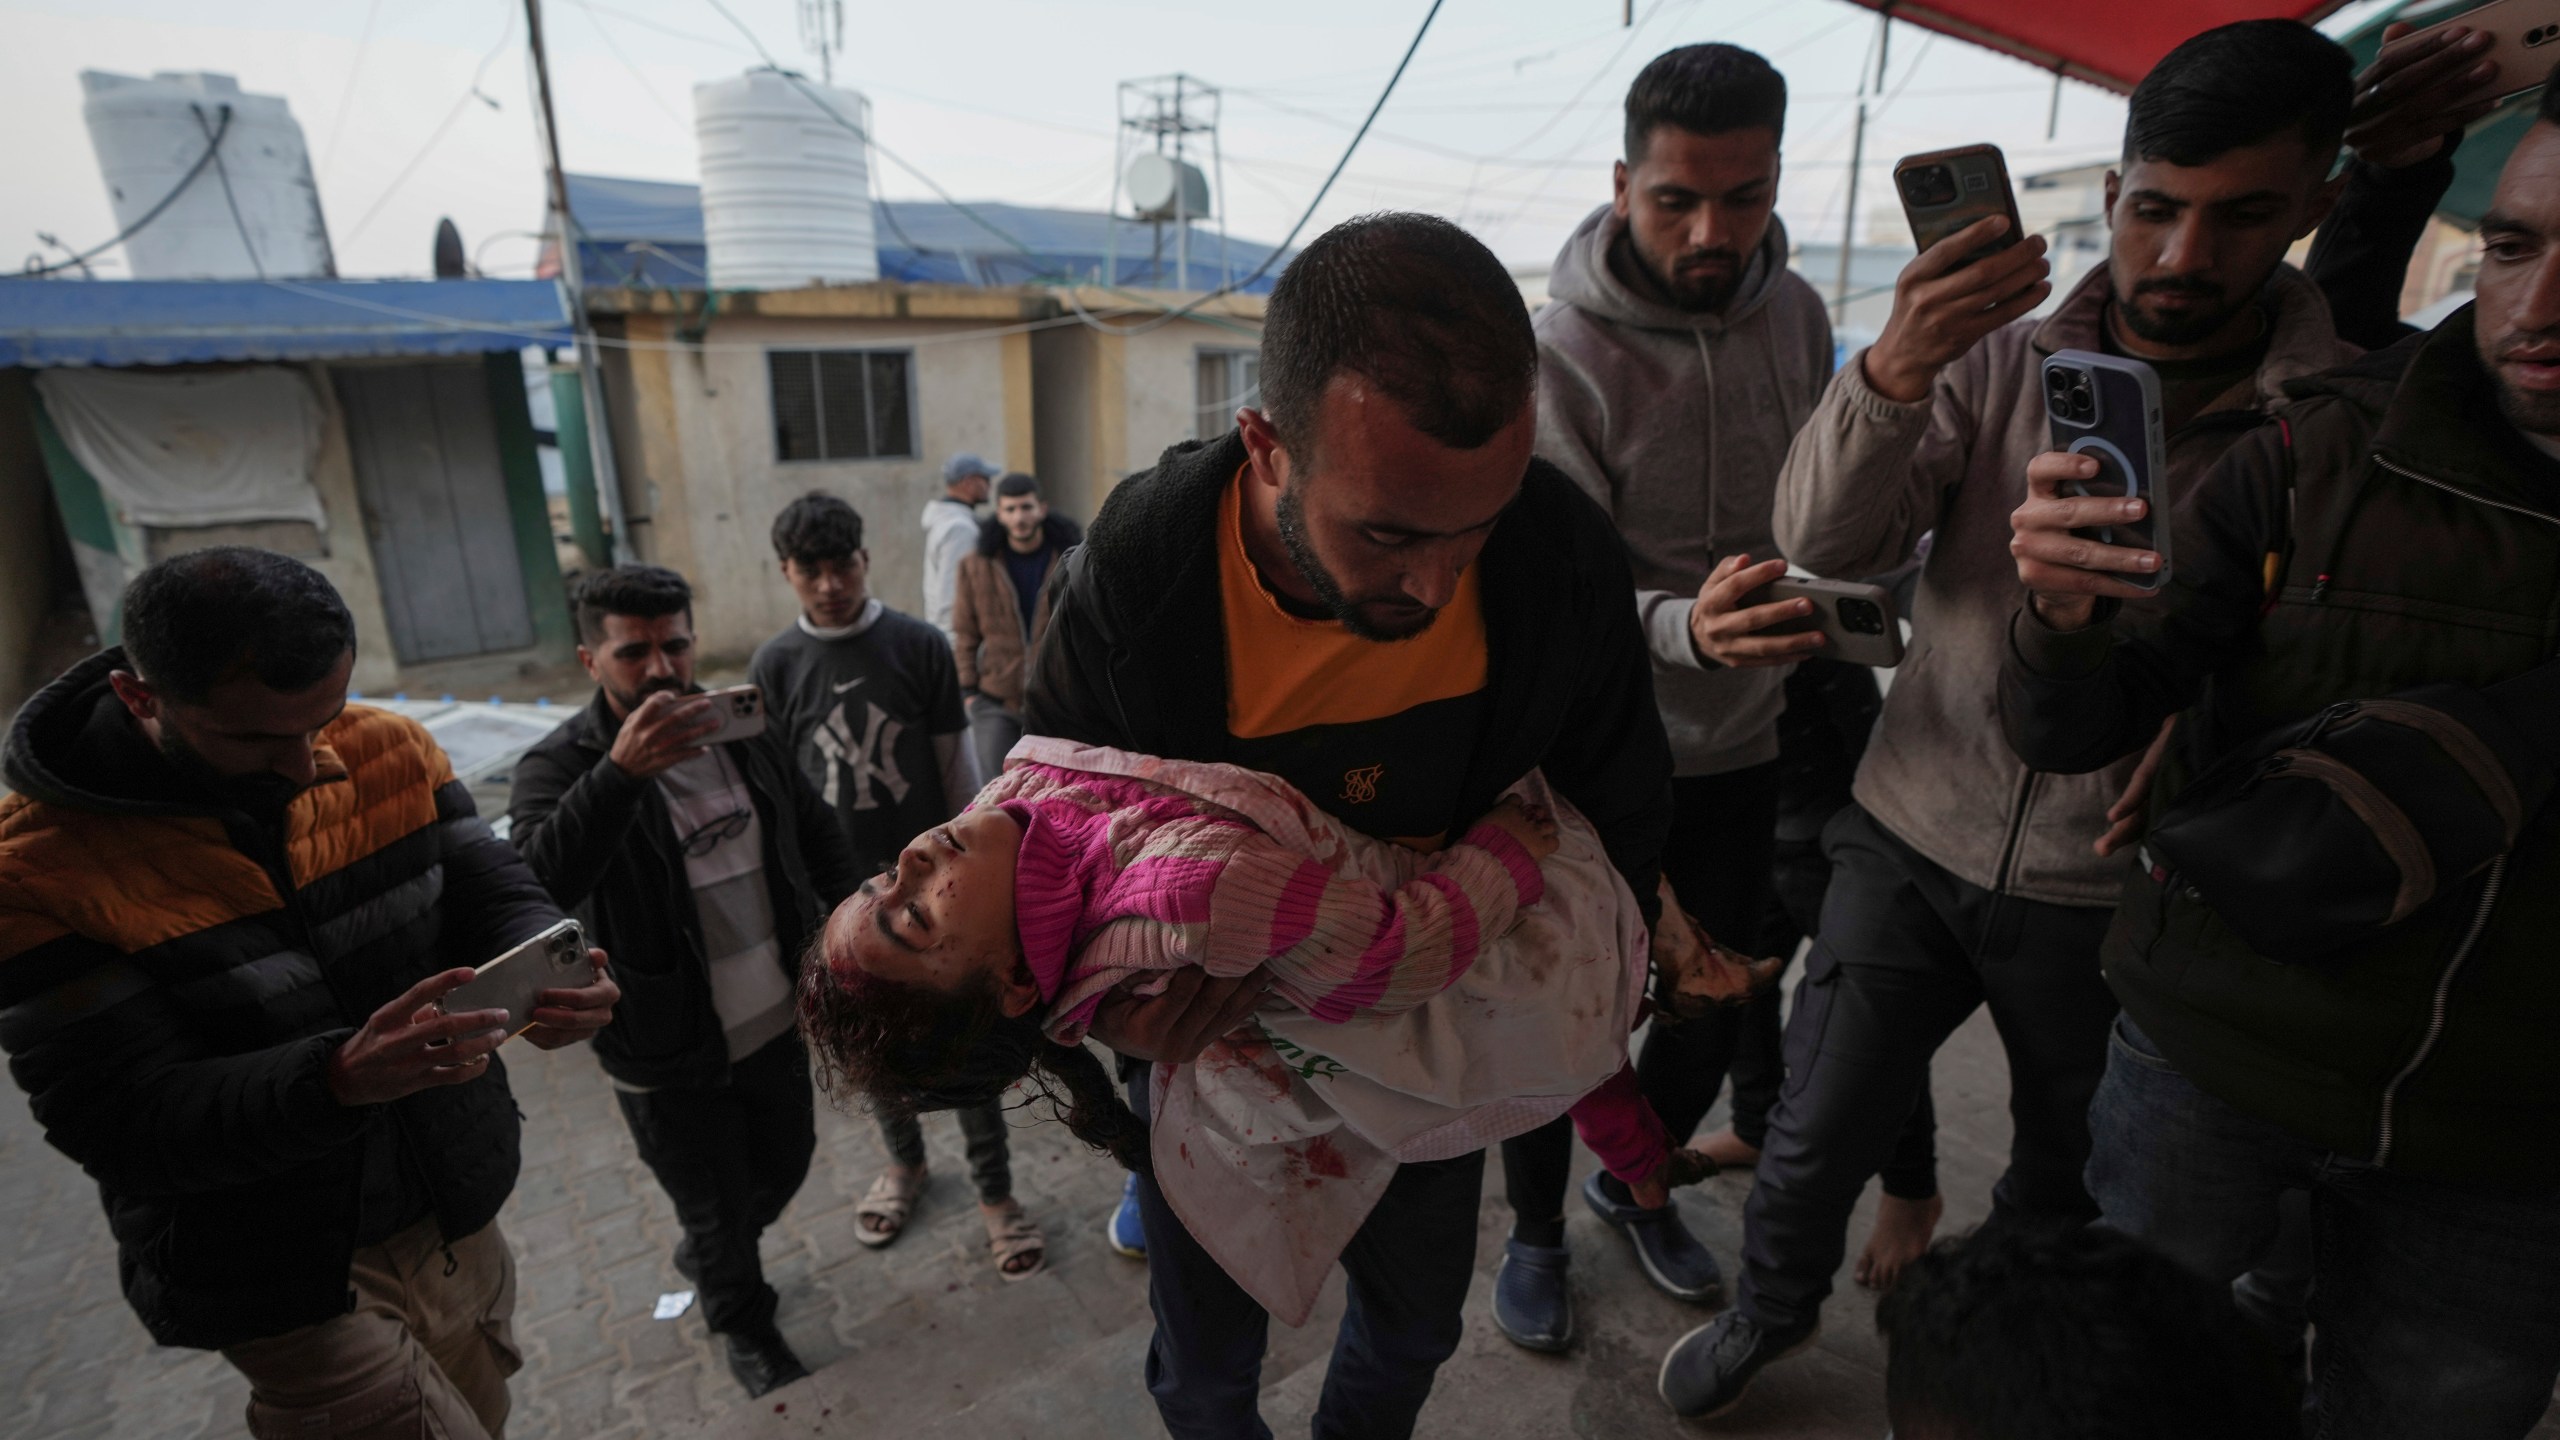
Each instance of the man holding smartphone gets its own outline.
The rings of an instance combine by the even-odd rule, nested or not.
[[[519,1120],[500,1057],[506,1010],[443,1011],[439,1003],[483,965],[560,922],[560,911],[508,846],[491,834],[435,741],[411,719],[347,702],[356,626],[328,580],[298,560],[248,547],[216,547],[158,561],[131,581],[119,606],[124,642],[74,666],[22,707],[5,741],[8,796],[0,804],[0,1040],[49,1142],[92,1175],[115,1236],[127,1301],[158,1344],[216,1350],[249,1381],[248,1427],[254,1434],[486,1439],[503,1431],[518,1354],[511,1334],[515,1264],[495,1221],[519,1174]],[[588,1039],[613,1020],[617,989],[593,951],[590,983],[540,993],[523,1039],[546,1049]]]
[[[1782,769],[1778,725],[1789,666],[1821,650],[1821,634],[1764,635],[1765,626],[1806,614],[1809,601],[1751,607],[1745,598],[1785,573],[1768,525],[1776,479],[1790,440],[1821,394],[1833,360],[1831,332],[1819,296],[1786,265],[1790,242],[1775,214],[1786,103],[1785,79],[1755,52],[1707,43],[1667,51],[1645,66],[1626,95],[1625,157],[1614,169],[1615,198],[1589,215],[1559,253],[1536,329],[1540,352],[1537,450],[1610,513],[1630,552],[1658,707],[1672,744],[1674,817],[1662,864],[1676,901],[1707,933],[1736,948],[1750,947],[1770,905]],[[1572,1135],[1562,1122],[1505,1144],[1505,1179],[1515,1218],[1495,1287],[1495,1320],[1506,1336],[1529,1349],[1563,1349],[1572,1331],[1563,1218]],[[1679,1144],[1695,1133],[1732,1069],[1736,1085],[1778,1082],[1779,993],[1773,988],[1744,1005],[1677,1022],[1659,1010],[1637,1065],[1643,1090]],[[1721,1271],[1673,1210],[1642,1212],[1615,1179],[1594,1175],[1584,1201],[1629,1237],[1646,1280],[1675,1299],[1704,1304],[1722,1297]],[[1725,1164],[1750,1164],[1748,1146],[1729,1132],[1705,1144]]]
[[[671,569],[628,564],[589,575],[577,592],[578,655],[598,687],[592,701],[518,761],[510,799],[511,837],[537,875],[621,960],[626,986],[619,1022],[595,1046],[640,1154],[670,1198],[684,1232],[673,1265],[699,1289],[706,1326],[723,1339],[731,1372],[752,1397],[807,1373],[776,1325],[777,1292],[763,1278],[757,1242],[801,1187],[816,1147],[812,1085],[793,1010],[798,965],[809,940],[858,881],[847,841],[773,733],[708,744],[723,720],[695,685],[689,585]]]
[[[2165,56],[2130,98],[2122,169],[2108,178],[2111,253],[2048,318],[2025,319],[2050,293],[2040,238],[1972,258],[2008,231],[2005,217],[1982,220],[1920,254],[1897,281],[1894,313],[1875,344],[1845,365],[1793,445],[1777,489],[1776,536],[1787,555],[1818,574],[1858,577],[1894,568],[1934,531],[1916,602],[1923,646],[1899,671],[1846,812],[1826,832],[1835,875],[1788,1031],[1789,1072],[1749,1203],[1737,1307],[1675,1344],[1661,1375],[1664,1398],[1685,1415],[1728,1410],[1767,1363],[1812,1341],[1842,1253],[1847,1219],[1946,1036],[1979,1006],[1991,1006],[2012,1068],[2012,1163],[1993,1193],[1993,1223],[2084,1224],[2098,1214],[2081,1178],[2090,1150],[2088,1118],[2117,1004],[2096,964],[2119,884],[2107,856],[2131,835],[2138,755],[2072,778],[2034,772],[2007,750],[1991,711],[2016,593],[2008,523],[2031,459],[2051,448],[2038,363],[2065,347],[2134,356],[2161,373],[2168,473],[2154,478],[2172,500],[2285,397],[2284,385],[2353,354],[2334,332],[2320,288],[2282,262],[2288,247],[2327,217],[2339,187],[2328,177],[2351,119],[2364,122],[2364,144],[2414,127],[2444,136],[2469,54],[2456,45],[2392,59],[2398,129],[2351,114],[2356,89],[2342,48],[2293,21],[2248,21],[2199,34]],[[2396,287],[2407,256],[2368,249],[2329,285]],[[2395,190],[2387,198],[2426,208],[2434,197]]]
[[[2306,1430],[2341,1439],[2515,1440],[2536,1428],[2560,1375],[2560,1054],[2560,975],[2550,951],[2560,920],[2560,808],[2517,785],[2512,845],[2468,876],[2437,866],[2436,900],[2306,963],[2274,963],[2238,938],[2229,889],[2173,872],[2179,862],[2211,870],[2213,850],[2148,846],[2105,947],[2106,975],[2125,1004],[2094,1110],[2090,1184],[2106,1223],[2223,1282],[2262,1260],[2283,1190],[2311,1193],[2314,1350]],[[2477,301],[2426,333],[2298,386],[2286,429],[2262,427],[2237,444],[2180,508],[2177,569],[2156,603],[2118,577],[2157,574],[2145,552],[2074,537],[2131,509],[2125,500],[2066,496],[2078,457],[2040,456],[2012,522],[2017,576],[2028,591],[2001,674],[2001,720],[2021,756],[2066,773],[2106,761],[2171,712],[2191,714],[2199,766],[2264,748],[2325,707],[2437,686],[2471,688],[2532,744],[2560,731],[2560,357],[2560,90],[2545,90],[2538,118],[2512,150],[2482,222]],[[2350,758],[2360,778],[2390,782],[2392,814],[2426,817],[2497,791],[2455,766],[2381,768]]]

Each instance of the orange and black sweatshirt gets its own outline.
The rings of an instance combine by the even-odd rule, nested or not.
[[[378,1106],[342,1107],[324,1083],[326,1057],[374,1010],[428,974],[485,961],[558,920],[559,911],[511,848],[491,834],[436,743],[413,720],[352,705],[321,734],[320,781],[267,821],[225,807],[187,780],[135,729],[106,683],[124,655],[109,649],[66,672],[23,707],[0,753],[13,794],[0,802],[0,1043],[49,1141],[95,1178],[119,1249],[127,1300],[159,1343],[211,1348],[276,1334],[347,1312],[350,1253],[430,1216],[448,1239],[470,1234],[493,1220],[518,1174],[518,1116],[499,1061],[481,1078]]]

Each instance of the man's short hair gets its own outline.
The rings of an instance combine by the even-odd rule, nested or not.
[[[2238,1310],[2228,1292],[2120,1232],[2010,1224],[1942,1242],[1908,1267],[1877,1308],[1877,1325],[1889,1342],[1886,1388],[1890,1423],[1903,1440],[2026,1440],[2067,1435],[2079,1440],[2267,1440],[2299,1433],[2294,1398],[2269,1343]]]
[[[2297,134],[2325,175],[2341,144],[2353,99],[2353,60],[2345,49],[2310,27],[2291,20],[2265,19],[2232,23],[2193,35],[2160,60],[2136,87],[2129,99],[2124,149],[2125,160],[2158,160],[2181,166],[2203,165],[2229,152],[2289,132]]]
[[[1675,48],[1652,59],[1634,80],[1625,98],[1624,156],[1631,165],[1643,159],[1655,128],[1667,124],[1704,137],[1763,126],[1782,138],[1788,91],[1783,77],[1758,53],[1729,44],[1709,43]]]
[[[605,617],[616,615],[647,620],[682,613],[690,620],[692,591],[683,576],[666,567],[644,564],[625,564],[594,572],[582,580],[577,593],[576,616],[581,642],[592,648],[605,637]]]
[[[811,490],[786,506],[772,524],[771,539],[777,558],[806,565],[846,560],[863,547],[864,521],[849,503],[823,491]]]
[[[1345,221],[1312,241],[1287,267],[1268,297],[1261,349],[1261,407],[1284,442],[1304,462],[1312,455],[1314,421],[1325,389],[1337,374],[1355,374],[1392,399],[1409,422],[1446,446],[1478,448],[1523,412],[1534,391],[1538,350],[1518,285],[1490,250],[1458,226],[1437,216],[1385,211]]]
[[[1041,492],[1035,477],[1030,474],[1016,471],[1005,474],[995,485],[994,492],[998,499],[1017,497],[1027,495],[1037,497]]]
[[[287,693],[303,691],[324,680],[356,645],[352,616],[331,583],[312,567],[280,554],[250,547],[220,546],[169,557],[146,568],[128,584],[121,602],[122,645],[133,668],[157,693],[183,704],[202,704],[215,686],[245,673],[270,689]]]

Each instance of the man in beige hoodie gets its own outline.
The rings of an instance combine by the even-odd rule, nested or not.
[[[1996,716],[1996,682],[2020,592],[2008,546],[2029,460],[2051,448],[2037,367],[2064,347],[2139,357],[2160,373],[2169,499],[2182,495],[2240,436],[2285,405],[2284,383],[2349,359],[2319,288],[2282,261],[2288,247],[2326,218],[2342,183],[2328,178],[2351,113],[2351,61],[2336,44],[2293,22],[2250,21],[2204,32],[2165,57],[2130,98],[2123,168],[2107,180],[2111,254],[2045,319],[2026,318],[2050,293],[2041,239],[1967,261],[2008,223],[1989,219],[1922,253],[1898,280],[1894,313],[1874,345],[1846,363],[1792,446],[1778,486],[1774,534],[1784,554],[1817,574],[1851,577],[1892,569],[1934,531],[1913,617],[1916,634],[1844,812],[1825,835],[1835,873],[1787,1035],[1789,1073],[1749,1198],[1737,1306],[1674,1344],[1660,1375],[1663,1397],[1685,1416],[1723,1413],[1768,1363],[1812,1341],[1845,1246],[1845,1223],[1946,1036],[1979,1006],[1990,1006],[2011,1064],[2012,1163],[1995,1190],[1992,1223],[2086,1224],[2098,1214],[2081,1181],[2090,1150],[2087,1109],[2105,1065],[2115,1005],[2096,958],[2120,885],[2107,853],[2139,755],[2079,777],[2030,771],[2009,751]],[[2368,251],[2389,273],[2330,277],[2334,287],[2392,284],[2407,258]],[[2440,127],[2412,158],[2432,156]]]

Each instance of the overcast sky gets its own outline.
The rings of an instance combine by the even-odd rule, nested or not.
[[[115,230],[80,114],[79,71],[224,70],[252,91],[285,96],[306,132],[342,274],[424,274],[436,219],[450,215],[489,273],[526,274],[543,200],[519,0],[19,0],[0,6],[0,125],[17,138],[0,157],[0,264],[40,250],[40,230],[82,249]],[[1180,70],[1226,89],[1223,136],[1231,232],[1268,241],[1286,232],[1392,69],[1429,0],[1143,3],[1133,0],[985,0],[927,5],[848,0],[836,81],[869,94],[878,139],[958,197],[1100,209],[1110,199],[1116,81]],[[1624,87],[1648,57],[1677,44],[1724,39],[1760,50],[1788,76],[1792,92],[1781,211],[1800,239],[1835,237],[1840,227],[1857,75],[1876,28],[1873,14],[1837,0],[1638,0],[1636,28],[1620,28],[1620,0],[1448,0],[1404,80],[1316,222],[1389,206],[1437,211],[1469,225],[1513,265],[1543,264],[1582,214],[1607,195]],[[707,0],[545,0],[565,159],[571,171],[674,180],[697,177],[690,86],[758,64],[753,49]],[[2111,153],[2123,122],[2120,100],[2066,81],[2057,138],[2045,139],[2051,80],[2021,63],[1896,25],[1885,101],[1870,121],[1860,210],[1889,206],[1883,173],[1898,154],[1981,140],[2002,144],[2018,174]],[[817,70],[799,39],[798,0],[726,0],[783,63]],[[879,181],[890,197],[925,196],[919,181],[890,164]]]

